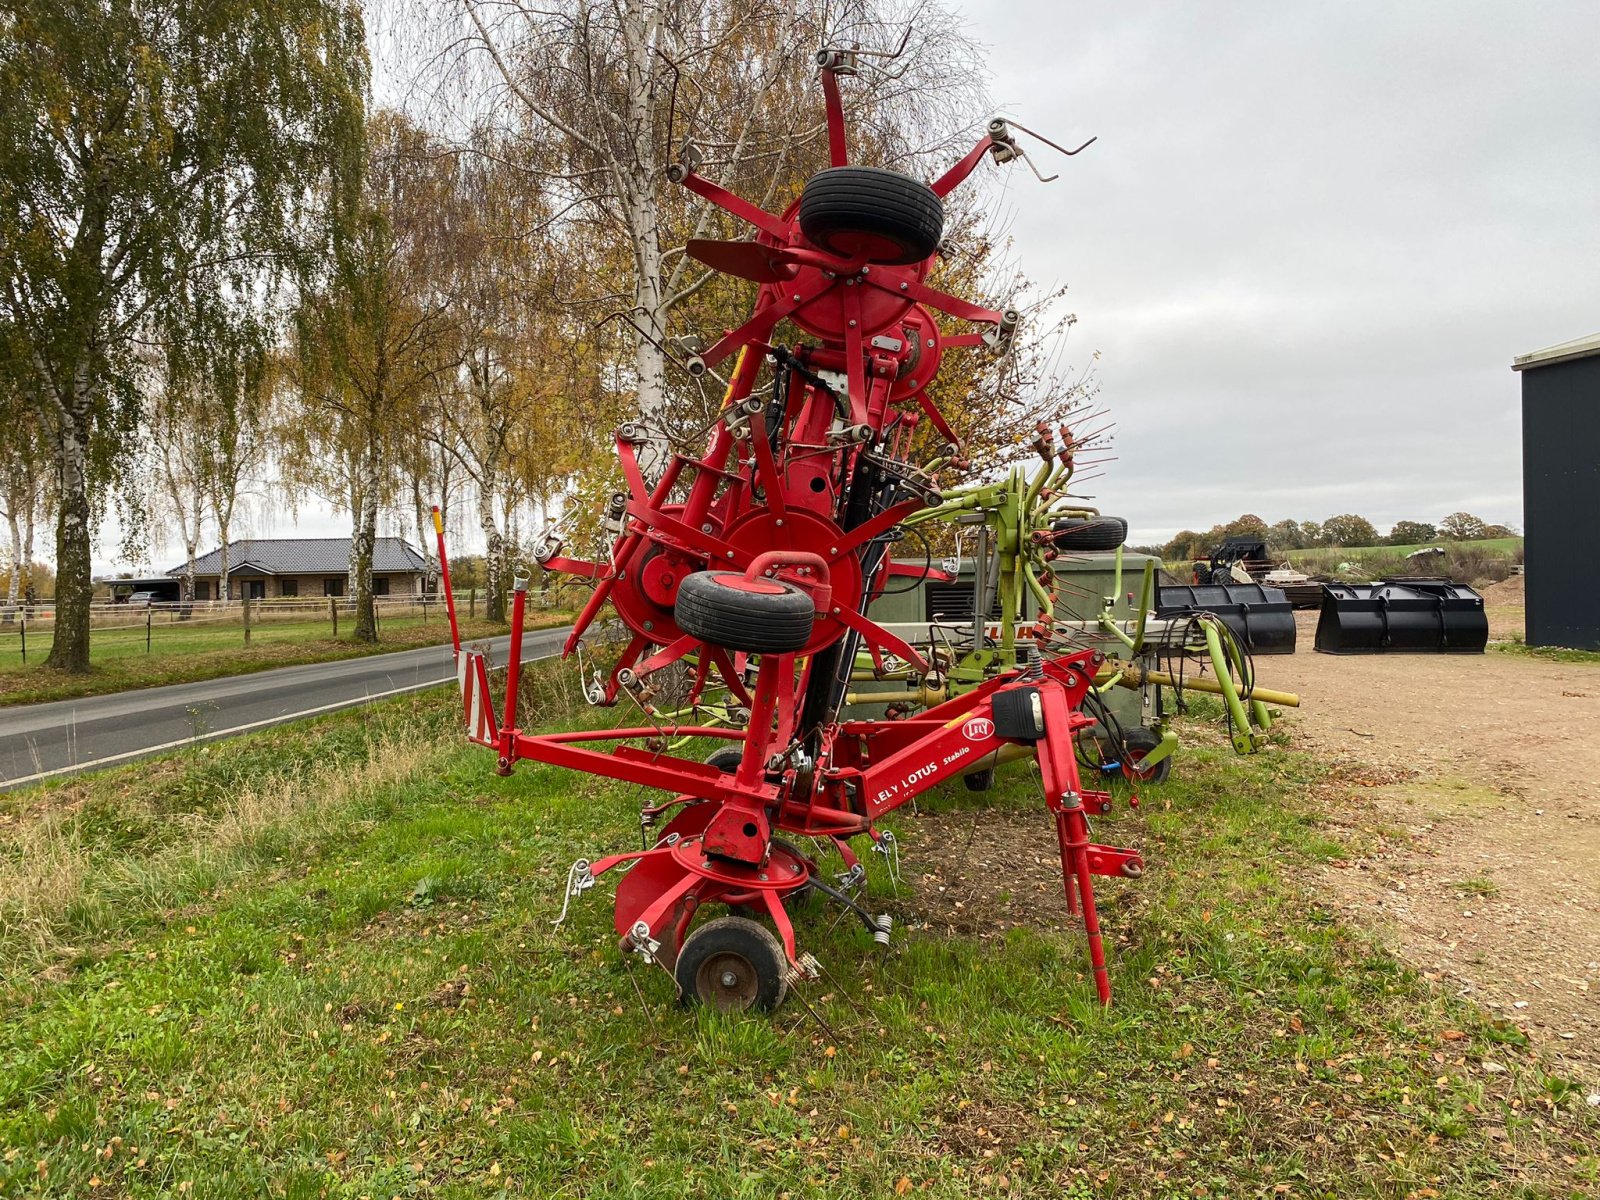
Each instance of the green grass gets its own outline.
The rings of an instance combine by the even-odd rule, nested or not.
[[[1312,547],[1287,551],[1289,562],[1296,563],[1328,557],[1402,556],[1424,548],[1438,546],[1447,549],[1470,549],[1505,556],[1512,555],[1523,546],[1523,538],[1519,536],[1501,538],[1454,541],[1443,539],[1431,542],[1396,546],[1385,545],[1366,547]]]
[[[1165,1196],[1444,1197],[1594,1195],[1598,1120],[1577,1083],[1549,1074],[1518,1031],[1462,1004],[1345,926],[1303,885],[1304,869],[1346,852],[1317,807],[1323,769],[1290,750],[1238,761],[1216,747],[1185,753],[1172,784],[1096,827],[1102,839],[1142,847],[1151,869],[1140,882],[1101,881],[1117,1003],[1102,1012],[1086,977],[1081,934],[1055,928],[1059,892],[1039,895],[1039,919],[983,939],[914,927],[940,899],[909,854],[898,900],[873,855],[875,901],[897,913],[896,948],[886,956],[829,909],[801,909],[799,937],[832,974],[803,992],[829,1031],[793,1002],[773,1018],[679,1011],[664,973],[619,959],[605,880],[553,929],[568,864],[636,838],[638,791],[532,764],[498,779],[489,752],[459,746],[448,695],[382,706],[0,800],[0,1195],[379,1197]],[[991,829],[1018,813],[1038,821],[1037,854],[1049,863],[1053,841],[1028,769],[1018,764],[984,797],[947,786],[896,823],[905,835],[946,820],[981,858]]]
[[[1496,643],[1491,647],[1494,651],[1511,655],[1565,663],[1592,664],[1600,664],[1600,651],[1585,650],[1548,646],[1530,646],[1521,640],[1514,637],[1512,641]]]
[[[449,642],[449,627],[443,616],[395,618],[381,622],[377,644],[357,642],[349,636],[353,621],[341,619],[341,637],[334,638],[328,621],[263,622],[252,627],[251,646],[244,647],[242,625],[237,622],[186,627],[181,624],[154,626],[148,654],[143,629],[91,632],[91,672],[86,675],[71,675],[42,667],[51,645],[50,633],[28,632],[27,661],[23,663],[19,634],[0,626],[0,706],[58,700],[249,673],[276,667],[357,657]],[[506,627],[480,620],[461,620],[463,638],[470,639],[504,634]],[[537,612],[529,615],[529,629],[564,624],[572,619],[566,612]]]

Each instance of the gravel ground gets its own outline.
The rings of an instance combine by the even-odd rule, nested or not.
[[[1300,692],[1305,703],[1285,721],[1295,744],[1340,765],[1326,796],[1332,818],[1348,830],[1361,854],[1325,871],[1317,883],[1336,896],[1347,912],[1380,929],[1419,968],[1514,1021],[1576,1075],[1600,1075],[1600,665],[1557,663],[1492,651],[1484,656],[1424,655],[1331,656],[1310,651],[1316,613],[1300,613],[1299,654],[1260,660],[1262,682]],[[1485,590],[1492,624],[1501,636],[1521,627],[1520,579]]]

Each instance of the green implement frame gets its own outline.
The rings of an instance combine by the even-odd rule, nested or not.
[[[904,526],[915,527],[939,520],[976,528],[971,627],[964,644],[936,645],[930,623],[928,641],[935,669],[921,677],[903,663],[886,668],[859,654],[853,679],[862,682],[903,681],[901,691],[852,691],[849,703],[923,707],[970,690],[996,675],[1026,666],[1033,646],[1042,654],[1069,647],[1073,639],[1095,636],[1122,646],[1122,653],[1109,657],[1095,685],[1099,693],[1115,688],[1191,690],[1221,696],[1234,749],[1243,755],[1262,749],[1273,720],[1267,704],[1298,706],[1298,696],[1256,686],[1248,655],[1222,621],[1207,614],[1173,620],[1153,618],[1156,591],[1155,560],[1145,560],[1132,619],[1114,615],[1123,591],[1123,550],[1115,550],[1114,583],[1096,615],[1087,620],[1059,618],[1055,593],[1057,552],[1052,543],[1053,523],[1065,517],[1092,517],[1100,514],[1063,491],[1072,474],[1069,452],[1056,453],[1052,436],[1042,431],[1036,446],[1042,460],[1033,470],[1014,465],[1000,481],[959,486],[944,492],[942,502],[906,518]],[[1160,742],[1141,759],[1150,768],[1176,751],[1177,739],[1158,714],[1152,726]],[[1212,672],[1192,677],[1158,669],[1161,655],[1200,661]],[[1034,611],[1030,648],[1018,636],[1030,606]],[[987,616],[997,604],[998,622]]]

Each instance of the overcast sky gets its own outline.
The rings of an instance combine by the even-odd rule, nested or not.
[[[1129,516],[1136,542],[1254,512],[1270,521],[1356,511],[1380,525],[1467,509],[1493,522],[1522,523],[1518,377],[1508,370],[1512,356],[1600,330],[1600,3],[1170,3],[1010,1],[966,7],[991,52],[991,91],[1005,113],[1070,147],[1095,134],[1101,140],[1071,161],[1042,150],[1039,162],[1062,177],[1046,187],[1014,168],[1007,187],[1021,259],[1031,274],[1069,283],[1077,361],[1097,350],[1102,396],[1117,420],[1117,461],[1096,485],[1104,508]]]
[[[1358,512],[1380,525],[1467,509],[1492,522],[1522,523],[1517,377],[1508,370],[1512,356],[1600,329],[1600,1],[1552,3],[1169,3],[1008,1],[964,4],[974,34],[990,47],[990,90],[1002,112],[1068,146],[1095,134],[1100,141],[1072,161],[1035,146],[1040,166],[1062,178],[1041,186],[1020,163],[1000,169],[1020,263],[1032,278],[1069,284],[1069,306],[1078,316],[1069,358],[1094,367],[1117,425],[1116,461],[1094,487],[1102,508],[1128,516],[1136,543],[1254,512],[1270,521]],[[344,517],[314,509],[257,519],[249,534],[323,536],[348,533]]]

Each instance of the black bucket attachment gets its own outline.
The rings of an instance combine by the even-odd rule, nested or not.
[[[1442,579],[1406,579],[1355,585],[1332,583],[1327,585],[1315,638],[1315,650],[1328,653],[1439,652],[1452,653],[1482,653],[1488,642],[1488,623],[1481,596],[1471,587]]]
[[[1296,627],[1291,607],[1282,590],[1258,584],[1236,584],[1225,585],[1189,585],[1161,586],[1158,590],[1156,617],[1169,619],[1208,611],[1219,617],[1249,653],[1258,655],[1295,653]]]

